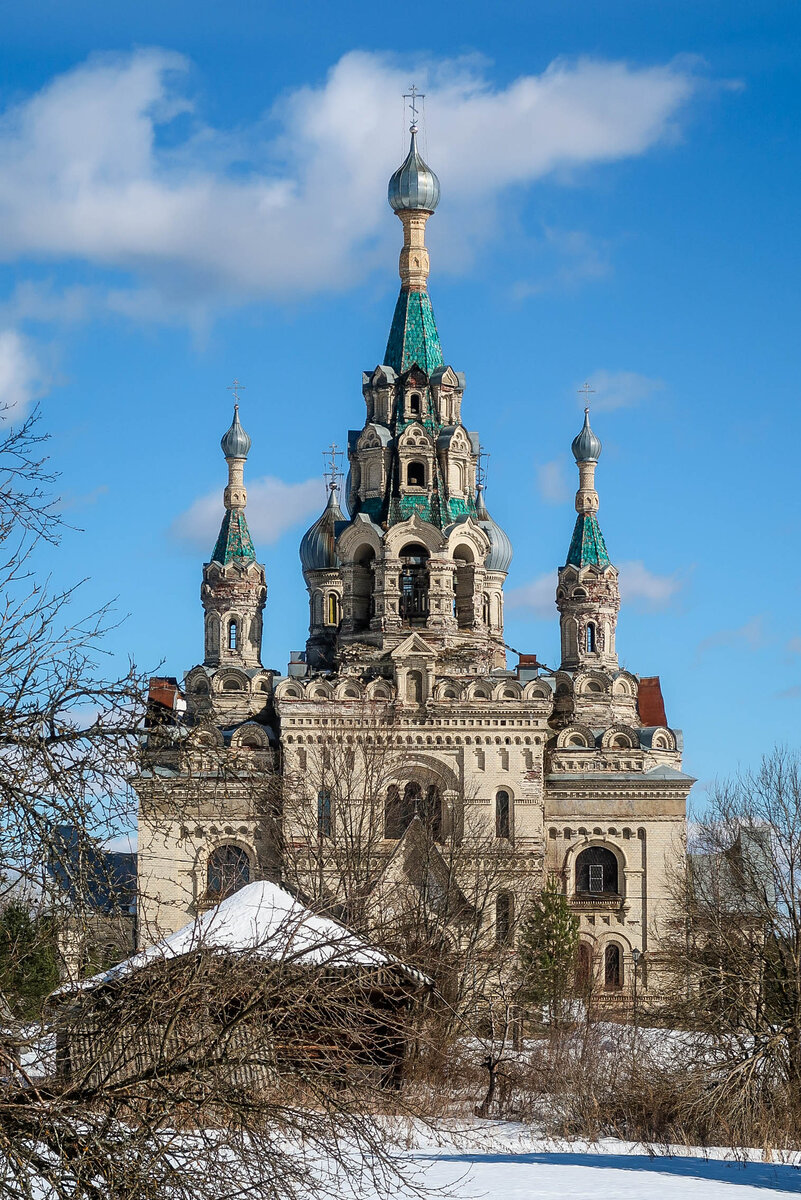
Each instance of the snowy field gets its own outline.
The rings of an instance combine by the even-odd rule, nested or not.
[[[642,1147],[608,1138],[595,1145],[546,1142],[531,1136],[523,1127],[500,1122],[482,1132],[476,1129],[438,1143],[421,1143],[408,1153],[411,1183],[438,1196],[438,1200],[454,1197],[464,1200],[648,1200],[767,1200],[767,1195],[801,1195],[801,1156],[795,1156],[795,1163],[763,1163],[756,1154],[748,1164],[734,1161],[722,1151],[711,1151],[707,1157],[682,1150],[670,1156],[650,1156]],[[367,1198],[367,1190],[356,1189],[355,1194]],[[415,1190],[411,1186],[406,1194],[411,1197]],[[397,1191],[398,1200],[405,1194]]]

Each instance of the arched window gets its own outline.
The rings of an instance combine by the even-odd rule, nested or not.
[[[234,844],[224,844],[214,849],[209,856],[207,867],[207,893],[210,898],[220,900],[231,895],[250,882],[250,860],[246,850]]]
[[[318,825],[318,835],[323,838],[330,838],[332,834],[332,812],[331,795],[329,791],[325,790],[320,790],[317,797],[318,805],[317,819]]]
[[[375,562],[375,553],[371,546],[363,546],[354,558],[352,593],[352,612],[354,627],[361,630],[368,626],[374,610],[374,581],[373,574]]]
[[[414,670],[407,672],[406,689],[406,700],[412,703],[421,703],[423,698],[423,681],[422,672]]]
[[[506,839],[510,839],[511,827],[510,798],[508,791],[502,790],[496,794],[495,814],[496,830],[496,837]]]
[[[385,822],[384,837],[390,839],[400,839],[413,818],[415,813],[415,797],[409,794],[409,785],[405,790],[402,796],[398,786],[393,784],[388,789],[385,804]]]
[[[337,593],[329,593],[328,597],[327,614],[327,624],[334,626],[339,625],[339,605]]]
[[[421,396],[417,393],[412,393],[409,402],[409,410],[412,415],[419,415],[421,411]]]
[[[586,649],[588,653],[596,653],[596,625],[592,622],[588,622],[586,630]]]
[[[592,983],[592,950],[590,944],[583,941],[579,943],[576,962],[575,982],[577,990],[582,991],[589,989]]]
[[[428,568],[429,554],[424,546],[417,544],[408,544],[401,552],[400,556],[402,565],[401,581],[400,609],[402,618],[410,623],[424,623],[428,616],[429,608],[429,575]]]
[[[406,480],[407,486],[412,486],[421,488],[425,487],[425,467],[423,463],[419,462],[412,462],[407,465],[407,475]]]
[[[600,846],[593,846],[581,851],[576,860],[575,877],[577,893],[593,895],[617,895],[619,891],[618,866],[617,858],[610,850]]]
[[[496,898],[495,924],[496,942],[498,946],[509,946],[513,940],[513,897],[511,892],[499,892]]]
[[[228,649],[235,652],[238,648],[238,639],[239,633],[238,622],[236,619],[232,619],[229,623],[228,628]]]
[[[611,943],[606,946],[604,954],[604,985],[607,990],[619,990],[622,986],[622,969],[620,948],[616,943]]]
[[[485,625],[489,626],[491,623],[490,600],[488,593],[484,592],[482,594],[482,620]]]
[[[418,814],[430,830],[434,840],[439,841],[441,836],[442,818],[442,806],[439,788],[435,785],[428,785],[424,796],[418,798]]]

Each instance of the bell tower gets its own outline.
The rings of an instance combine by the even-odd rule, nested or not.
[[[556,604],[560,615],[561,645],[561,668],[569,670],[590,667],[616,669],[618,665],[615,643],[617,618],[620,605],[617,569],[611,564],[597,518],[599,499],[595,486],[595,472],[602,448],[600,441],[590,427],[589,408],[585,408],[584,426],[571,445],[579,473],[579,486],[575,501],[577,517],[565,565],[559,569]]]
[[[243,480],[245,464],[252,442],[239,421],[238,395],[235,389],[236,400],[232,424],[221,440],[221,446],[228,468],[228,483],[224,492],[224,518],[210,561],[204,565],[201,595],[205,622],[204,665],[211,668],[223,666],[260,667],[263,612],[267,593],[264,569],[257,561],[245,514],[247,495]]]

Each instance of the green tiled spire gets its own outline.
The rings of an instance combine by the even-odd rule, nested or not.
[[[226,509],[219,535],[212,554],[212,560],[224,565],[236,560],[254,562],[256,557],[253,544],[246,521],[244,509]]]
[[[595,513],[583,512],[578,514],[571,541],[566,564],[576,567],[591,565],[602,567],[610,565],[610,560]]]
[[[435,369],[443,365],[443,356],[430,298],[427,291],[402,289],[395,308],[384,361],[400,375],[416,364],[430,376]]]

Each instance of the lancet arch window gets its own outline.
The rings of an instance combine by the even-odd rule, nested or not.
[[[222,844],[214,849],[209,856],[207,866],[207,894],[211,899],[220,900],[233,894],[250,882],[250,858],[246,850],[235,844]]]
[[[401,580],[400,611],[402,619],[410,623],[424,623],[429,613],[429,554],[427,549],[419,544],[408,544],[401,552]]]
[[[511,799],[508,791],[502,790],[496,793],[495,804],[495,814],[496,838],[509,839],[511,835]]]

